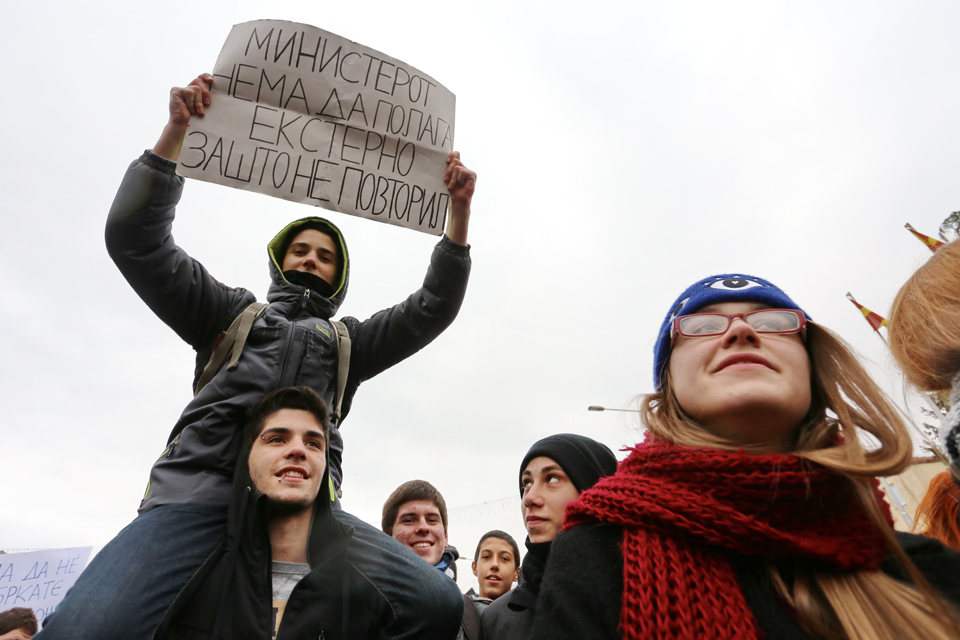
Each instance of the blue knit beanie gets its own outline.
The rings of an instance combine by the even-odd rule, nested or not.
[[[697,282],[684,291],[673,304],[661,327],[654,350],[654,378],[657,390],[661,390],[662,382],[665,375],[670,352],[672,323],[677,316],[692,314],[709,305],[726,302],[753,302],[767,304],[774,308],[791,309],[802,311],[809,321],[810,316],[784,292],[768,281],[752,276],[737,274],[727,274],[708,277]]]

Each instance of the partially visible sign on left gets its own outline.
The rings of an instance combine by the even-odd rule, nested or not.
[[[77,548],[56,549],[0,555],[0,612],[16,607],[25,607],[33,609],[39,621],[51,614],[86,566],[92,547],[81,547]]]

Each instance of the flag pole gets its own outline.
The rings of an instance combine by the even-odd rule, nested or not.
[[[875,313],[864,307],[858,303],[851,293],[847,292],[846,297],[859,309],[873,329],[874,332],[885,346],[888,352],[890,351],[889,343],[880,332],[879,328],[888,324],[887,320]],[[932,398],[932,392],[919,392],[920,397],[925,401],[941,424],[943,415],[940,408]],[[915,429],[922,438],[929,444],[939,446],[939,443],[934,443],[931,438],[914,426]],[[880,321],[871,320],[870,315],[876,316]],[[912,229],[908,222],[907,227]]]

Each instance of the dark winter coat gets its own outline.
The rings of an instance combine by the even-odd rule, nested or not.
[[[279,267],[284,256],[274,254],[293,225],[283,230],[269,247],[269,267],[272,279],[266,313],[255,322],[237,367],[230,371],[225,366],[187,406],[174,427],[166,450],[151,471],[149,488],[139,510],[144,511],[164,503],[229,503],[232,472],[239,447],[238,427],[244,424],[245,412],[256,400],[276,388],[300,385],[313,387],[331,406],[336,390],[337,353],[334,334],[328,321],[342,304],[349,282],[349,257],[338,228],[324,221],[340,243],[342,265],[335,293],[327,299],[285,279]],[[109,253],[128,282],[149,307],[197,352],[195,381],[208,360],[218,337],[255,297],[250,291],[223,286],[173,241],[172,226],[184,179],[175,174],[176,164],[147,152],[129,167],[112,206],[106,225],[106,242]],[[350,369],[343,401],[343,416],[347,413],[359,384],[424,348],[456,318],[464,295],[470,268],[469,250],[443,237],[436,247],[422,288],[401,303],[362,322],[352,317],[344,317],[352,342]],[[341,483],[342,440],[338,424],[332,424],[330,473],[337,488]]]
[[[538,639],[613,640],[620,638],[618,631],[623,591],[623,560],[619,545],[623,532],[618,526],[607,524],[578,525],[559,534],[554,541],[537,610],[535,632],[529,637]],[[778,598],[768,580],[762,560],[732,554],[730,558],[747,603],[753,612],[764,638],[771,640],[810,640]],[[897,539],[906,553],[939,594],[951,603],[960,604],[960,554],[927,537],[897,532]],[[904,575],[891,560],[883,567],[887,573],[902,579]]]
[[[340,509],[331,509],[326,472],[315,504],[307,551],[310,572],[295,586],[286,605],[276,638],[280,640],[374,640],[390,638],[408,640],[450,640],[457,634],[463,613],[463,598],[454,582],[429,566],[402,544]],[[235,474],[234,500],[229,509],[227,539],[196,573],[169,610],[156,636],[159,640],[264,640],[272,637],[274,625],[271,546],[269,537],[270,503],[251,483],[245,461],[240,461]],[[392,583],[388,589],[377,581],[386,579]],[[374,562],[380,566],[377,572],[367,570]]]
[[[525,542],[527,550],[521,567],[519,584],[516,588],[498,598],[483,610],[481,617],[481,631],[480,636],[482,640],[527,640],[532,637],[536,612],[546,564],[551,553],[552,542],[533,543],[527,538]]]

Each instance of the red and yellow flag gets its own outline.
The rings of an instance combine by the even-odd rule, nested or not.
[[[914,236],[922,242],[934,253],[939,247],[944,245],[946,243],[918,232],[908,223],[904,225]]]
[[[860,311],[864,317],[874,330],[877,331],[888,324],[888,320],[860,304],[856,301],[852,295],[848,292],[846,296]]]

